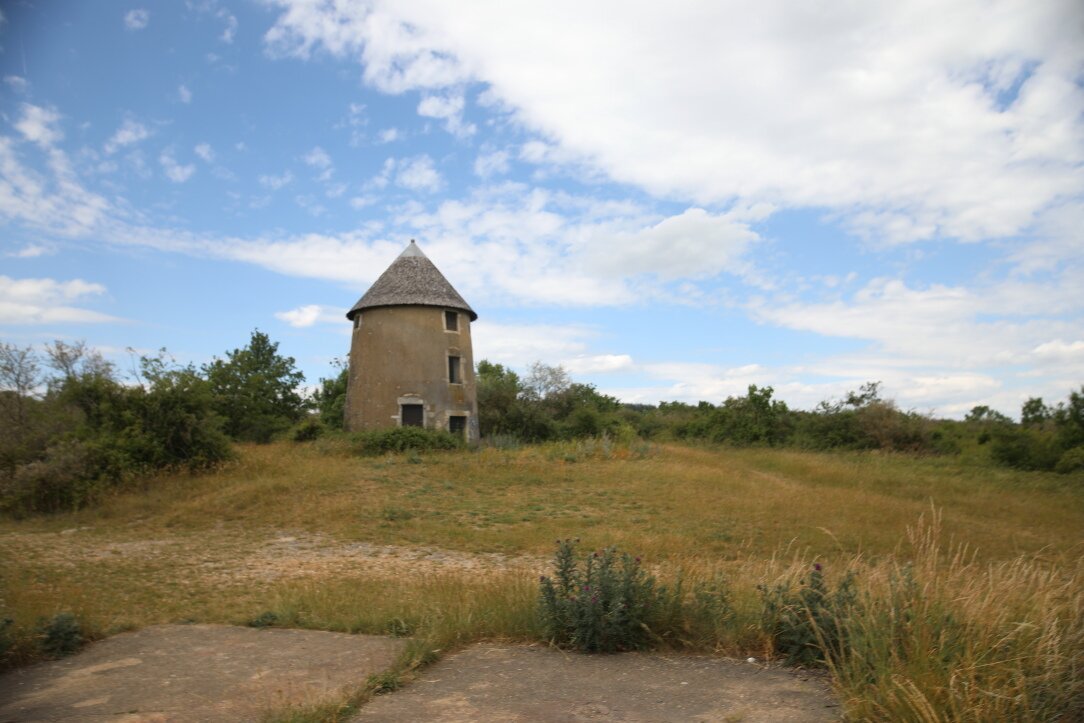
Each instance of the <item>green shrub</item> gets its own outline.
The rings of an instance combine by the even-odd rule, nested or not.
[[[558,542],[554,563],[554,578],[541,576],[540,610],[547,635],[553,643],[590,652],[611,652],[642,649],[650,646],[660,635],[651,631],[651,625],[661,618],[667,618],[675,604],[680,609],[680,593],[672,594],[643,571],[639,558],[611,547],[588,554],[581,569],[575,558],[574,552],[577,541],[567,540]]]
[[[1084,446],[1079,446],[1068,450],[1060,457],[1055,467],[1055,471],[1059,473],[1066,474],[1081,470],[1084,470]]]
[[[1053,432],[1041,429],[1017,427],[1009,427],[995,431],[991,445],[991,457],[997,462],[1003,465],[1025,470],[1053,470],[1063,453]]]
[[[847,643],[845,634],[847,619],[858,604],[853,573],[849,572],[841,579],[834,591],[830,590],[823,573],[821,565],[817,562],[808,576],[800,581],[798,589],[794,590],[789,584],[782,584],[770,589],[760,585],[763,603],[763,627],[772,637],[775,651],[786,656],[786,664],[822,665],[831,660],[838,660]]]
[[[36,512],[53,512],[78,509],[93,500],[100,486],[96,481],[90,450],[86,444],[77,440],[63,440],[49,447],[43,459],[20,466],[12,477],[0,482],[0,509],[17,516],[22,516]]]
[[[278,351],[279,343],[271,341],[267,334],[253,330],[248,346],[226,353],[227,359],[216,359],[203,366],[203,372],[212,391],[215,409],[225,420],[224,430],[233,439],[263,443],[270,442],[276,435],[288,429],[303,416],[307,403],[297,391],[305,377],[295,366],[295,358],[280,355]]]
[[[446,450],[460,449],[464,444],[462,439],[445,431],[431,430],[419,427],[405,426],[365,432],[356,435],[360,453],[366,455],[378,455],[390,452]]]
[[[265,611],[256,617],[249,620],[245,623],[248,627],[259,628],[261,629],[273,626],[280,622],[279,617],[275,612],[269,611]]]
[[[50,620],[44,621],[39,625],[40,645],[42,652],[46,655],[52,657],[64,657],[77,651],[86,641],[80,623],[72,613],[58,613]]]
[[[314,441],[323,435],[326,429],[321,419],[310,417],[294,426],[290,434],[290,438],[295,442],[307,442]]]
[[[337,374],[330,378],[321,378],[318,386],[313,395],[313,402],[321,420],[328,428],[340,430],[344,428],[345,418],[345,406],[349,375],[348,362],[342,359],[337,359],[332,361],[332,366],[338,370]]]

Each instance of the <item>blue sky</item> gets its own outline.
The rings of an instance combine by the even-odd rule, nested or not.
[[[1061,399],[1084,381],[1084,12],[1077,2],[715,3],[469,3],[204,0],[189,2],[5,2],[0,44],[0,339],[20,345],[83,339],[126,368],[128,346],[145,353],[165,346],[179,362],[200,364],[246,342],[254,327],[268,332],[314,384],[348,348],[349,324],[343,314],[413,237],[476,310],[475,355],[522,369],[533,360],[565,365],[575,376],[627,401],[713,401],[768,383],[791,406],[808,407],[875,379],[904,408],[958,417],[979,403],[1016,415],[1027,396]]]

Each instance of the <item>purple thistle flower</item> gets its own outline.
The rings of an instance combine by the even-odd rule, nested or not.
[[[822,569],[822,565],[819,563],[815,563],[814,566],[815,571],[816,571],[820,572]]]

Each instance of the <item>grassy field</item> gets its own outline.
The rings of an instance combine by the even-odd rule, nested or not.
[[[37,621],[63,611],[73,612],[95,636],[162,621],[245,622],[261,618],[285,625],[414,636],[403,672],[457,646],[479,639],[539,640],[543,635],[535,612],[539,572],[545,572],[557,538],[579,537],[585,550],[611,545],[639,554],[660,580],[688,585],[725,578],[734,609],[726,620],[690,621],[665,639],[668,646],[770,658],[773,643],[763,624],[761,586],[794,585],[818,561],[831,585],[854,570],[862,606],[848,622],[852,653],[832,667],[833,679],[850,717],[889,720],[1068,720],[1084,706],[1084,480],[1078,477],[1024,473],[943,459],[874,454],[823,454],[784,450],[572,443],[503,450],[364,458],[353,456],[341,440],[242,448],[239,460],[211,475],[156,477],[90,511],[0,523],[0,616],[13,618],[14,661],[27,660]],[[336,717],[331,709],[311,712],[309,718]]]

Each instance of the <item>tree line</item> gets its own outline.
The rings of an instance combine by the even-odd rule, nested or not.
[[[992,462],[1020,469],[1072,472],[1084,469],[1084,388],[1070,393],[1067,401],[1048,406],[1041,398],[1030,398],[1022,406],[1020,423],[986,406],[975,406],[963,421],[947,420],[900,409],[894,401],[882,397],[879,382],[870,382],[836,400],[824,400],[811,410],[795,410],[775,398],[772,386],[749,385],[745,395],[731,396],[720,403],[661,402],[657,405],[627,404],[597,391],[593,385],[574,383],[563,368],[534,363],[524,379],[503,365],[483,361],[478,364],[478,403],[482,438],[538,441],[608,435],[621,439],[638,438],[738,445],[786,446],[814,450],[879,450],[905,453],[950,455],[987,445]]]
[[[164,350],[154,355],[133,356],[133,367],[124,377],[115,365],[82,343],[52,342],[41,355],[33,349],[0,342],[0,509],[16,514],[74,509],[91,503],[119,485],[161,469],[178,468],[197,470],[213,467],[233,456],[232,441],[268,442],[304,417],[310,403],[300,392],[304,377],[295,367],[295,359],[278,354],[278,345],[257,329],[245,347],[235,349],[201,367],[176,365]]]
[[[267,335],[255,329],[247,344],[201,366],[176,364],[163,349],[152,355],[132,355],[132,367],[126,374],[83,343],[52,342],[41,351],[0,342],[0,511],[16,514],[74,509],[92,503],[110,490],[163,469],[205,470],[233,457],[233,442],[264,443],[285,435],[299,441],[342,431],[347,382],[346,364],[337,361],[335,374],[320,380],[311,396],[303,393],[304,376]],[[484,443],[496,445],[606,436],[624,442],[640,439],[726,444],[950,454],[985,445],[993,462],[1023,469],[1069,472],[1084,469],[1084,387],[1053,406],[1036,397],[1024,402],[1019,423],[987,407],[975,407],[964,421],[940,420],[901,409],[881,396],[879,383],[869,383],[837,400],[826,400],[812,410],[794,410],[775,398],[773,387],[750,385],[745,395],[728,397],[720,403],[661,402],[657,405],[625,404],[587,384],[575,382],[564,368],[535,362],[523,377],[502,364],[482,360],[476,368],[480,428]],[[411,438],[364,441],[376,450],[417,443]]]

